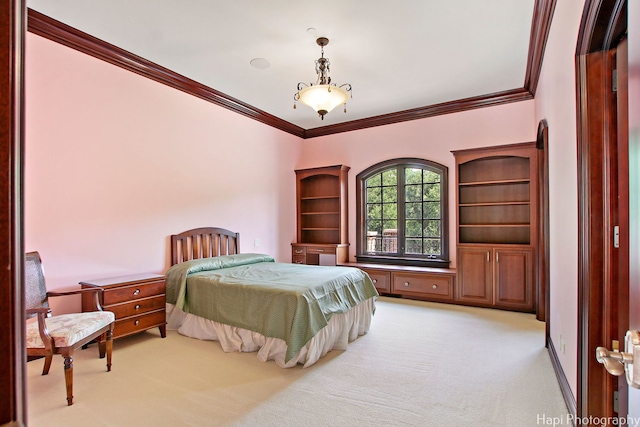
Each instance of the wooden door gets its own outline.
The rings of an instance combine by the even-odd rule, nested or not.
[[[625,112],[617,103],[621,80],[616,78],[616,48],[628,29],[629,40],[633,40],[631,27],[627,28],[627,0],[594,0],[586,3],[578,39],[576,61],[578,120],[578,232],[579,242],[578,275],[578,389],[576,414],[580,417],[626,417],[626,396],[616,400],[618,392],[627,386],[619,387],[618,377],[611,376],[595,359],[595,349],[599,346],[614,347],[621,339],[620,332],[629,326],[628,309],[629,233],[624,222],[628,215],[628,174],[625,170],[629,152],[624,145],[624,136],[628,133],[624,128]]]
[[[493,257],[494,261],[494,273],[495,305],[499,307],[516,310],[533,311],[533,250],[529,248],[495,248]]]
[[[493,274],[492,263],[493,255],[490,247],[459,247],[457,258],[457,281],[456,285],[457,289],[456,299],[462,302],[479,303],[477,304],[489,305],[493,304],[492,279]]]

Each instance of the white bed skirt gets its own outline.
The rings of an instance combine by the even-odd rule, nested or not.
[[[167,329],[176,330],[181,334],[190,337],[205,340],[215,340],[220,342],[223,352],[256,352],[259,360],[265,362],[273,359],[281,368],[289,368],[301,363],[305,367],[311,366],[332,349],[341,350],[346,350],[348,343],[365,334],[369,329],[375,305],[374,297],[359,304],[346,313],[333,314],[327,326],[320,330],[292,359],[285,363],[285,358],[287,347],[286,343],[281,339],[268,337],[253,331],[216,322],[183,312],[172,304],[166,304],[167,312]]]

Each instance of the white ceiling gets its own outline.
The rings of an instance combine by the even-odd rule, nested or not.
[[[309,129],[523,87],[535,0],[268,0],[27,0],[27,6],[57,20],[176,72],[300,127]],[[312,83],[316,80],[314,61],[320,57],[320,49],[314,40],[322,35],[331,40],[325,50],[325,57],[330,58],[332,83],[351,83],[354,97],[348,102],[346,115],[339,106],[321,120],[313,110],[301,104],[293,110],[293,97],[298,82]],[[250,60],[263,57],[271,64],[266,70],[251,66]]]

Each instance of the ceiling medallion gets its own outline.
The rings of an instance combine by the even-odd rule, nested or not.
[[[325,115],[339,105],[344,103],[344,111],[346,114],[346,103],[351,94],[352,88],[350,84],[344,84],[339,86],[332,84],[329,76],[330,68],[329,70],[330,63],[328,59],[324,57],[324,47],[329,43],[329,39],[325,37],[320,37],[315,41],[321,48],[321,57],[315,61],[317,77],[316,83],[307,84],[302,82],[298,83],[297,88],[298,92],[294,93],[294,110],[296,107],[296,102],[299,101],[315,110],[323,121]]]

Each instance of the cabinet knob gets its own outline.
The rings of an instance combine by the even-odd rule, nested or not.
[[[410,285],[409,282],[405,282],[404,285],[406,287],[408,287]]]
[[[141,306],[139,304],[135,306],[136,311],[137,310],[140,309]]]
[[[435,289],[433,290],[437,289],[437,285],[435,284],[434,284],[432,285],[432,289]]]
[[[294,251],[296,254],[300,254],[303,253],[303,250],[299,249],[297,249]]]
[[[373,279],[372,281],[375,285],[377,283],[377,279]]]
[[[139,325],[140,321],[139,323],[139,320],[135,320],[134,323],[134,325],[137,325],[135,326]]]
[[[133,295],[137,296],[138,295],[140,294],[140,289],[136,289],[133,293]]]

